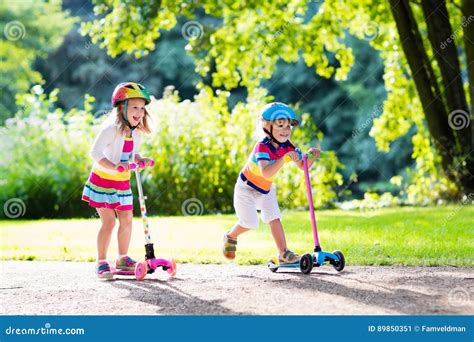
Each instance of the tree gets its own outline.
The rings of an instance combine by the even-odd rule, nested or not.
[[[409,132],[412,126],[416,126],[416,132],[412,138],[419,176],[415,180],[426,189],[436,186],[443,177],[436,165],[440,165],[450,180],[458,183],[463,191],[470,192],[474,190],[472,143],[472,126],[464,88],[470,88],[472,104],[473,47],[473,25],[463,25],[472,15],[472,1],[460,0],[445,4],[444,0],[435,1],[435,11],[431,1],[412,4],[407,0],[384,2],[372,0],[327,0],[321,5],[300,0],[263,2],[205,1],[160,1],[144,2],[136,0],[124,2],[109,0],[95,0],[95,11],[104,18],[84,24],[82,28],[113,56],[123,52],[133,53],[139,57],[154,49],[161,30],[168,30],[176,25],[178,16],[183,15],[190,19],[195,18],[196,11],[203,11],[210,16],[220,18],[221,25],[207,25],[207,21],[185,23],[182,31],[191,38],[187,48],[197,59],[197,71],[203,76],[211,77],[213,86],[229,89],[244,85],[251,95],[263,79],[270,79],[279,58],[288,63],[295,63],[300,57],[321,76],[338,80],[345,80],[354,63],[353,51],[345,43],[346,34],[369,40],[372,47],[379,51],[385,65],[384,84],[388,92],[382,115],[375,119],[371,134],[375,138],[379,149],[388,151],[391,143]],[[450,47],[439,56],[436,46],[451,37],[452,26],[457,27],[451,39]],[[468,67],[469,81],[462,84],[460,71]],[[465,47],[458,55],[454,44]],[[457,126],[459,118],[456,114],[461,114],[462,126]],[[443,180],[444,190],[450,186]],[[428,27],[423,32],[417,26]],[[330,63],[335,58],[338,64]]]
[[[437,150],[441,157],[442,166],[449,177],[455,180],[459,178],[463,186],[470,191],[474,189],[474,167],[472,154],[472,129],[474,125],[470,125],[469,110],[464,89],[458,53],[455,42],[450,39],[453,35],[445,0],[421,0],[421,6],[428,33],[428,39],[441,75],[441,80],[436,74],[427,52],[418,26],[417,19],[412,10],[408,0],[390,0],[391,10],[396,23],[403,49],[411,71],[425,115],[429,130]],[[472,58],[474,35],[472,29],[464,31],[466,54]],[[474,14],[474,6],[472,1],[463,0],[463,13],[469,21],[468,13]],[[474,60],[469,58],[466,62],[469,66],[469,76],[472,102],[472,88],[474,84],[474,76],[471,65]],[[463,165],[459,173],[456,165]]]
[[[26,1],[0,2],[0,29],[5,39],[0,40],[0,56],[2,76],[0,80],[1,97],[0,108],[0,125],[7,118],[13,116],[16,110],[15,99],[16,94],[27,92],[33,84],[43,83],[41,74],[33,69],[33,64],[37,58],[44,58],[52,51],[62,43],[64,37],[75,21],[67,12],[61,11],[61,0],[45,1],[38,1],[30,0]]]

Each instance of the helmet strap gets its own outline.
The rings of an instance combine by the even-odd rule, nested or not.
[[[273,124],[271,124],[270,129],[270,131],[269,131],[265,128],[263,128],[263,131],[270,136],[270,140],[275,143],[280,147],[283,143],[280,143],[273,135]]]
[[[127,98],[124,102],[124,112],[123,117],[126,124],[130,129],[130,137],[132,136],[133,130],[137,128],[139,124],[135,126],[132,126],[128,120],[127,115],[128,104],[128,100]]]

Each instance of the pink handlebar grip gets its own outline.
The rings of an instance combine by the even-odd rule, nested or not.
[[[146,167],[145,162],[141,161],[138,163],[129,163],[129,170],[134,170],[138,168],[141,169]],[[119,170],[117,171],[121,173],[125,171],[125,168],[122,166],[120,166],[116,169]],[[155,162],[152,159],[150,167],[154,166]]]

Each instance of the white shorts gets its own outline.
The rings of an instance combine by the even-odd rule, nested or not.
[[[252,188],[248,185],[239,177],[234,189],[234,207],[239,220],[238,224],[245,228],[254,229],[258,228],[259,221],[257,211],[260,208],[262,215],[262,220],[264,223],[268,223],[276,219],[280,219],[281,215],[276,196],[276,186],[273,184],[268,194],[263,194]]]

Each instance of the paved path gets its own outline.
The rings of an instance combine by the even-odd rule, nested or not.
[[[94,263],[1,261],[0,266],[0,314],[57,315],[112,315],[116,314],[165,315],[183,314],[188,315],[248,315],[346,315],[390,315],[474,314],[474,273],[472,268],[438,267],[348,267],[338,275],[331,267],[316,269],[308,276],[295,271],[272,273],[264,266],[210,265],[179,264],[176,278],[169,279],[166,272],[159,270],[140,282],[133,279],[119,279],[112,281],[100,281],[94,276]]]

